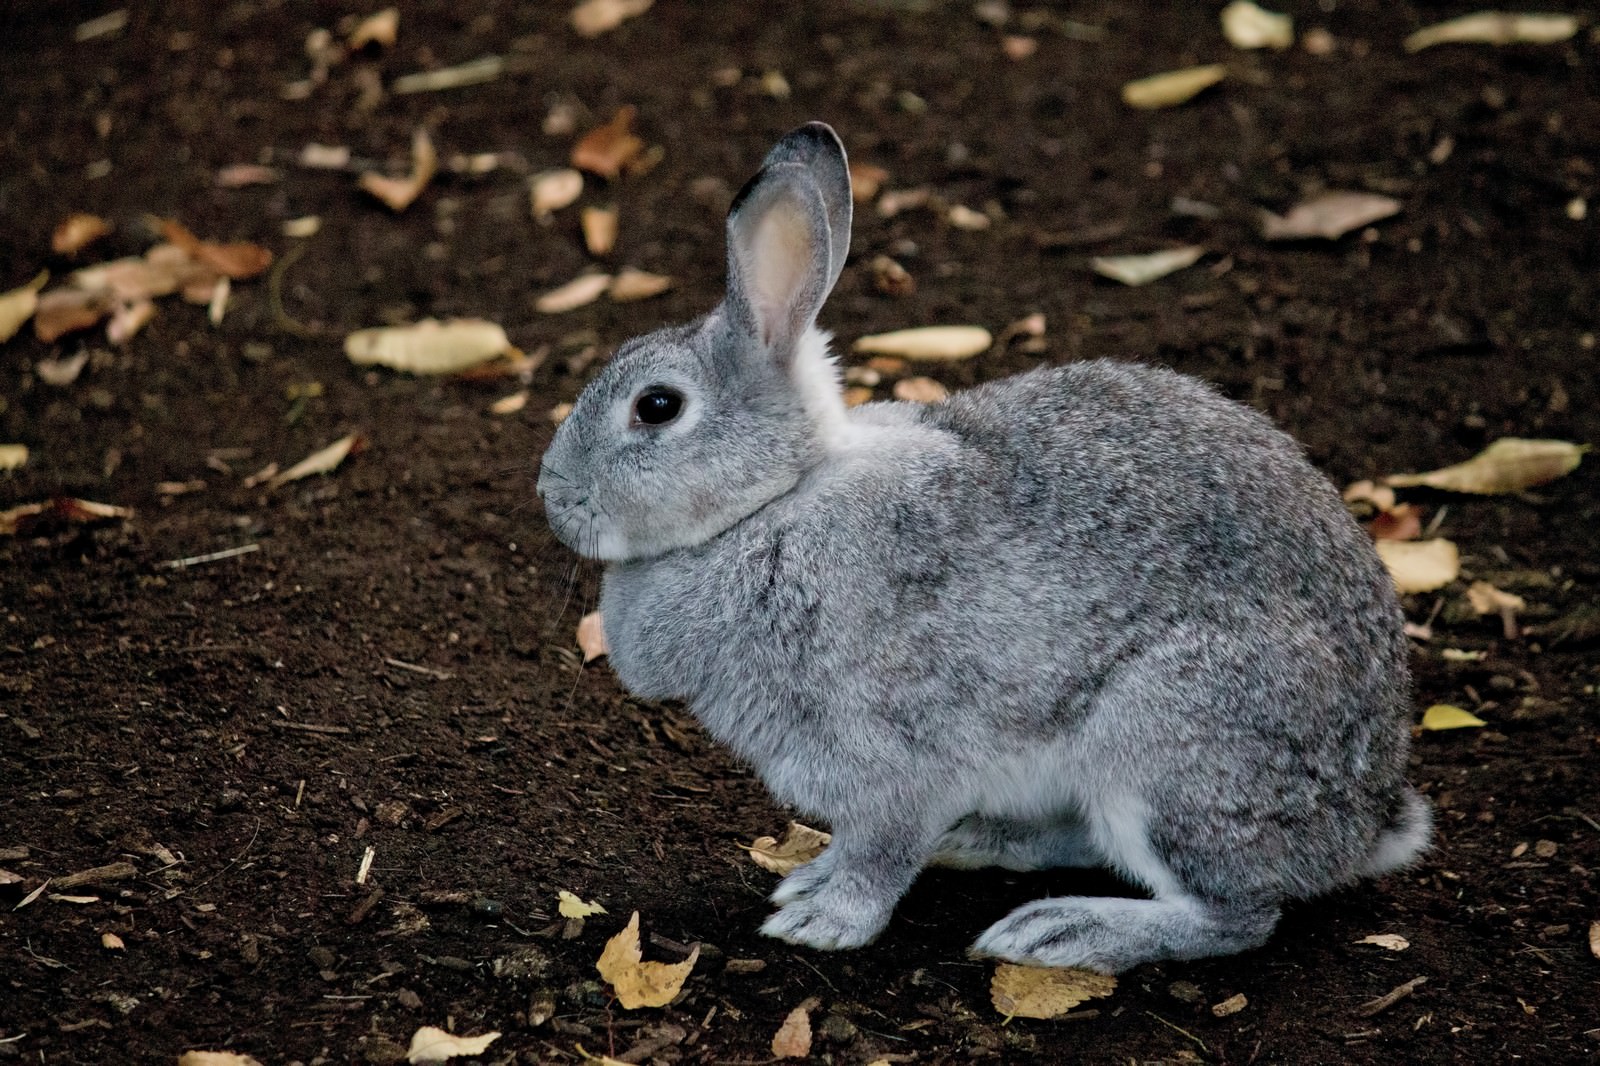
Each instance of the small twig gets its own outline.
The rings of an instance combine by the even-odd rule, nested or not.
[[[435,669],[407,662],[393,658],[386,657],[382,661],[389,666],[441,680],[448,680],[453,679],[454,675],[448,672]]]
[[[261,823],[257,818],[252,836],[245,846],[243,850],[214,875],[192,886],[196,889],[204,886],[219,878],[246,856],[253,847],[259,835]]]
[[[1197,1045],[1204,1054],[1210,1055],[1209,1049],[1203,1040],[1188,1031],[1152,1012],[1147,1010],[1146,1014],[1190,1040]]]
[[[261,549],[257,542],[205,554],[183,558],[167,560],[157,564],[159,568],[178,569],[219,561],[252,553]]]
[[[316,338],[325,332],[309,327],[292,318],[286,311],[282,296],[284,277],[290,266],[303,256],[310,244],[301,242],[281,257],[273,268],[268,279],[269,304],[276,322],[284,331],[301,338]]]
[[[113,881],[123,880],[137,876],[137,868],[129,862],[123,861],[88,869],[54,879],[56,889],[65,889]]]
[[[1420,976],[1400,985],[1383,995],[1361,1005],[1356,1011],[1359,1016],[1366,1017],[1376,1016],[1412,994],[1416,989],[1426,983],[1428,977]]]
[[[368,846],[364,851],[355,880],[356,885],[364,885],[370,873],[371,867],[375,858],[375,848]]]
[[[274,727],[327,735],[348,735],[353,731],[349,728],[341,726],[289,721],[276,719],[271,719],[270,724]]]

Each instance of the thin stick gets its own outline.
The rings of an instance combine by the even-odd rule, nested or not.
[[[1419,976],[1394,988],[1388,993],[1362,1004],[1356,1011],[1359,1016],[1372,1017],[1383,1012],[1410,995],[1428,980],[1425,976]]]
[[[382,662],[393,667],[441,680],[448,680],[453,679],[454,675],[448,672],[427,667],[393,658],[385,657]]]
[[[224,560],[256,552],[261,548],[257,542],[205,554],[164,561],[157,565],[162,568],[179,569]]]

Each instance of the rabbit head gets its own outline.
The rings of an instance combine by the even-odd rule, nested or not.
[[[814,326],[817,314],[842,269],[850,237],[851,189],[844,148],[830,127],[814,122],[786,135],[735,199],[727,219],[728,281],[726,297],[716,309],[696,322],[651,333],[624,343],[580,396],[545,453],[537,486],[558,539],[585,556],[611,561],[642,560],[708,540],[791,489],[845,429],[845,415],[827,337]]]

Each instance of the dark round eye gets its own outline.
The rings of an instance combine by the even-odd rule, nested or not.
[[[681,411],[683,403],[683,396],[674,390],[658,387],[654,387],[647,390],[639,396],[635,406],[635,416],[640,423],[651,425],[662,425],[675,419]]]

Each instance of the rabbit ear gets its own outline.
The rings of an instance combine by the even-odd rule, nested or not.
[[[734,202],[727,221],[729,268],[728,308],[767,350],[785,363],[791,358],[802,335],[809,329],[841,270],[848,243],[850,217],[849,179],[842,148],[828,127],[814,123],[790,134],[773,149],[761,171],[746,185]]]

